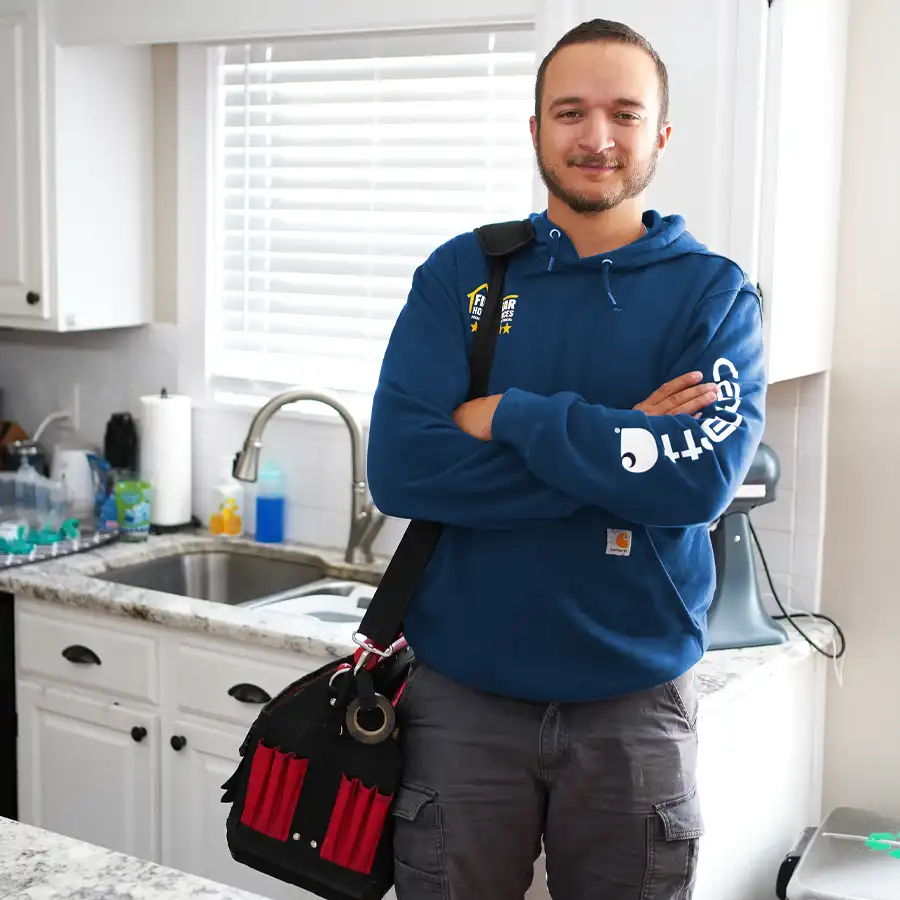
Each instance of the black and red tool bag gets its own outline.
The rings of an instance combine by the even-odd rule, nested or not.
[[[225,828],[229,849],[235,861],[330,900],[380,900],[393,885],[393,862],[391,805],[402,776],[402,759],[395,714],[413,656],[402,635],[402,616],[442,532],[440,523],[413,521],[408,527],[353,638],[360,648],[353,654],[331,662],[291,684],[265,705],[243,742],[239,767],[223,787],[223,802],[232,804]],[[500,322],[502,285],[510,256],[534,238],[533,226],[528,220],[489,225],[475,230],[492,264],[487,296],[471,352],[469,399],[485,396]]]

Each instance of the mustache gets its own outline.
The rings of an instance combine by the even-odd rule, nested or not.
[[[573,157],[567,160],[567,166],[596,166],[621,168],[627,166],[627,160],[620,157],[613,157],[602,155],[582,155]]]

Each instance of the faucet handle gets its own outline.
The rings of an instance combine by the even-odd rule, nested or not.
[[[370,563],[374,561],[372,546],[384,525],[387,519],[387,517],[377,509],[371,502],[366,509],[366,519],[362,533],[359,539],[358,546],[365,556],[366,561]]]

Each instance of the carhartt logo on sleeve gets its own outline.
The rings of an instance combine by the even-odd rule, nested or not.
[[[629,556],[632,542],[632,532],[627,530],[607,529],[607,555]]]
[[[700,428],[703,433],[697,444],[695,432],[690,429],[683,429],[684,449],[674,449],[672,435],[665,433],[661,434],[662,454],[672,462],[687,460],[694,462],[702,456],[705,451],[715,451],[715,445],[724,441],[739,428],[743,421],[743,416],[737,411],[741,404],[741,393],[738,369],[725,357],[716,360],[711,373],[718,389],[714,409],[720,414],[703,418],[700,422]],[[615,433],[620,434],[621,464],[628,471],[635,474],[646,472],[655,466],[660,456],[655,434],[641,427],[615,428]]]

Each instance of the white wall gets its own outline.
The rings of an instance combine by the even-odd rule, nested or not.
[[[864,805],[891,815],[900,815],[900,780],[897,776],[897,746],[900,741],[900,711],[895,692],[900,654],[900,606],[897,588],[899,486],[896,476],[895,449],[900,438],[900,381],[894,363],[900,331],[900,295],[896,265],[900,228],[900,179],[895,150],[900,140],[900,120],[895,113],[900,97],[900,62],[896,43],[900,28],[900,5],[894,0],[854,0],[851,9],[837,313],[830,409],[828,496],[823,583],[823,611],[837,618],[846,631],[849,647],[842,689],[830,683],[827,709],[825,805]],[[809,152],[815,153],[815,139],[811,136]]]

